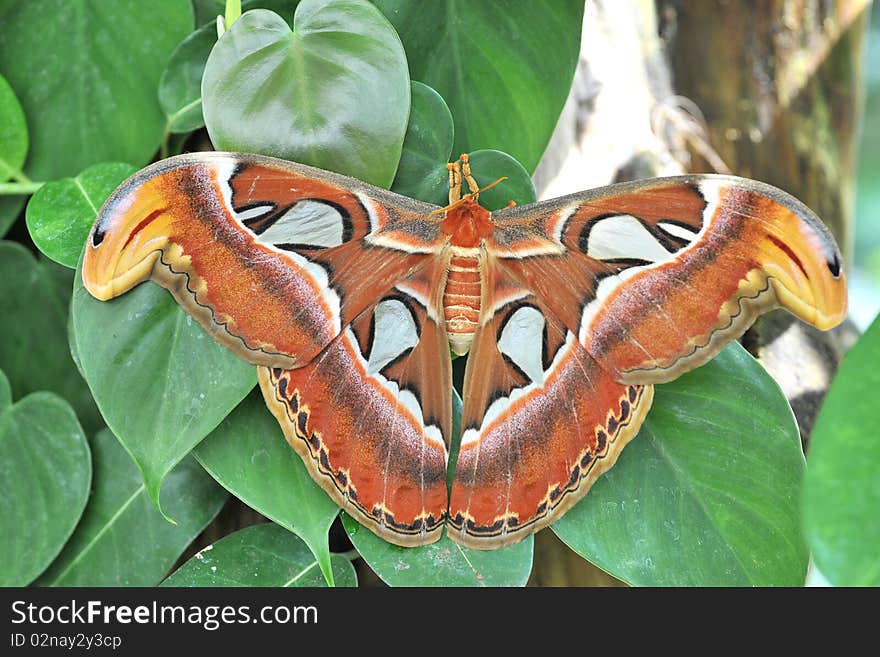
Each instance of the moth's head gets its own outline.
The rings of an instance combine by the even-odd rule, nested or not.
[[[451,205],[445,209],[444,217],[441,223],[441,229],[443,233],[449,235],[452,245],[464,248],[473,248],[479,246],[482,240],[492,234],[493,228],[491,217],[491,212],[480,205],[474,195],[468,194],[456,203]]]
[[[440,226],[443,233],[450,236],[450,243],[454,246],[465,248],[475,248],[494,231],[491,216],[491,212],[479,204],[479,195],[507,179],[506,177],[501,177],[490,184],[480,188],[471,173],[468,154],[462,154],[460,158],[461,164],[454,162],[447,165],[450,175],[450,204],[435,211],[443,217]],[[463,178],[471,192],[460,197]]]
[[[150,277],[154,265],[168,242],[168,228],[175,210],[172,201],[178,197],[169,186],[175,186],[186,173],[186,169],[180,169],[169,176],[148,176],[141,172],[124,182],[110,197],[101,209],[86,243],[82,272],[84,286],[96,298],[105,300],[118,296]]]

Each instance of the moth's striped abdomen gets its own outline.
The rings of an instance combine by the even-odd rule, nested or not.
[[[456,354],[463,355],[468,352],[478,325],[481,305],[482,284],[480,270],[480,258],[477,249],[472,250],[478,255],[452,255],[448,268],[448,275],[443,299],[444,317],[451,347]]]

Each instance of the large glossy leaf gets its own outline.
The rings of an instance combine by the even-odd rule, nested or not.
[[[18,399],[31,392],[45,390],[55,392],[71,402],[86,430],[95,430],[101,421],[86,384],[77,370],[69,352],[67,338],[67,303],[60,297],[50,272],[55,263],[40,263],[22,244],[0,241],[0,316],[4,320],[0,326],[0,368],[6,372],[12,387],[14,398]]]
[[[206,548],[184,564],[163,582],[163,586],[188,587],[317,587],[326,586],[320,567],[307,545],[296,536],[285,529],[271,522],[246,528],[225,537],[213,545]],[[357,585],[356,573],[349,560],[335,555],[331,560],[336,586],[353,587]]]
[[[51,393],[39,392],[31,394],[13,405],[9,383],[0,371],[0,496],[4,502],[0,519],[0,586],[20,586],[28,584],[44,570],[58,553],[75,527],[88,498],[91,473],[89,449],[82,430],[71,407],[62,399]]]
[[[28,133],[24,114],[20,104],[14,92],[5,78],[0,74],[0,182],[12,177],[19,173],[25,161],[28,149]]]
[[[203,114],[211,139],[218,149],[258,152],[333,170],[385,187],[392,182],[401,150],[410,108],[410,88],[404,51],[394,30],[377,9],[366,0],[303,0],[296,9],[293,29],[278,15],[265,9],[246,12],[216,44],[207,62],[202,85]]]
[[[59,556],[36,583],[42,586],[154,586],[163,579],[180,555],[219,511],[228,496],[192,458],[185,459],[168,475],[162,490],[163,506],[177,523],[171,524],[156,510],[147,494],[139,472],[126,452],[109,430],[103,429],[91,441],[94,477],[91,496],[78,526]]]
[[[445,166],[450,160],[453,143],[453,121],[452,116],[442,97],[430,87],[419,82],[412,82],[410,115],[399,165],[391,189],[400,194],[444,207],[448,201],[448,173]]]
[[[825,400],[811,436],[803,499],[805,533],[817,566],[829,583],[840,586],[880,586],[880,433],[877,429],[877,391],[880,387],[880,319],[876,319],[844,359]]]
[[[438,91],[450,107],[455,123],[455,154],[492,147],[508,152],[531,173],[546,148],[568,94],[578,57],[584,0],[532,0],[528,2],[449,0],[430,2],[409,2],[405,0],[373,0],[394,25],[405,46],[412,78],[424,82]]]
[[[148,494],[158,505],[160,485],[163,479],[184,456],[221,422],[255,385],[255,369],[218,344],[188,315],[181,310],[168,292],[151,283],[143,284],[116,299],[106,302],[97,301],[84,289],[78,269],[72,303],[72,326],[81,368],[107,424],[136,462],[143,476]]]
[[[138,166],[146,163],[159,146],[165,121],[156,94],[159,78],[174,48],[193,28],[192,6],[185,0],[117,0],[113,2],[32,0],[0,3],[0,68],[20,99],[30,128],[31,144],[26,171],[32,178],[44,180],[75,175],[90,165],[101,161],[126,161]]]
[[[666,586],[803,585],[807,566],[807,552],[800,533],[799,493],[804,467],[797,428],[787,401],[773,380],[738,344],[731,345],[708,364],[656,389],[654,406],[638,437],[626,447],[615,466],[596,483],[584,499],[552,526],[561,539],[581,555],[617,577],[635,585]]]
[[[99,163],[88,168],[77,176],[47,183],[35,193],[28,204],[26,219],[30,234],[37,247],[52,260],[71,268],[75,268],[101,205],[117,186],[136,171],[135,167],[122,163]]]
[[[328,581],[331,576],[328,531],[339,510],[337,506],[311,478],[300,458],[286,441],[276,419],[270,414],[259,390],[255,390],[196,448],[195,455],[209,473],[238,498],[267,517],[300,536],[311,549]]]
[[[370,567],[383,581],[392,586],[485,587],[510,586],[524,586],[531,572],[534,542],[532,535],[517,544],[499,550],[483,551],[469,549],[452,542],[445,534],[439,541],[423,547],[405,548],[388,543],[360,525],[347,514],[343,514],[343,523],[351,541]]]

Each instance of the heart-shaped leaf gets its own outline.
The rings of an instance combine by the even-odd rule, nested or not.
[[[91,441],[94,470],[92,494],[79,525],[59,556],[36,583],[42,586],[153,586],[159,583],[186,548],[219,511],[228,496],[192,458],[184,459],[167,477],[162,489],[162,505],[177,523],[171,524],[156,510],[147,494],[139,472],[123,448],[109,430],[103,429]]]
[[[90,167],[75,177],[46,183],[33,196],[28,204],[26,219],[30,235],[39,249],[52,260],[71,268],[76,267],[88,235],[102,204],[118,185],[135,172],[135,168],[125,163],[100,163]]]
[[[0,74],[0,182],[6,180],[19,174],[27,156],[28,146],[28,132],[24,114],[20,104],[14,92],[5,78]]]
[[[880,586],[880,456],[880,433],[876,429],[876,391],[880,386],[880,319],[876,319],[843,361],[827,395],[811,435],[803,502],[805,534],[817,566],[829,583],[840,586]]]
[[[343,513],[343,523],[351,541],[370,567],[383,581],[392,586],[494,587],[501,586],[524,586],[531,572],[534,542],[532,535],[512,546],[492,551],[473,550],[454,543],[445,535],[438,541],[426,546],[411,548],[405,548],[388,543],[360,525],[348,515]]]
[[[0,494],[3,500],[3,512],[0,516],[0,586],[25,586],[44,570],[59,552],[79,520],[89,494],[91,467],[89,449],[82,430],[71,407],[57,395],[44,392],[33,393],[13,405],[8,381],[0,371]]]
[[[497,148],[509,153],[530,172],[534,170],[548,143],[568,94],[578,58],[584,0],[532,0],[528,2],[510,2],[503,0],[446,0],[442,2],[407,2],[400,0],[373,0],[399,33],[405,47],[412,77],[435,88],[450,107],[455,123],[455,154],[487,148]]]
[[[71,308],[74,339],[82,370],[107,424],[138,465],[150,496],[158,506],[161,481],[185,455],[221,422],[256,384],[255,369],[218,344],[188,315],[181,310],[169,293],[151,283],[143,284],[119,298],[106,302],[97,301],[83,288],[81,274],[78,269]]]
[[[30,130],[31,142],[26,171],[33,178],[43,180],[75,175],[92,164],[102,161],[126,161],[138,166],[147,163],[160,144],[165,123],[156,92],[160,76],[175,46],[194,28],[191,3],[178,0],[117,0],[113,2],[30,0],[26,2],[6,2],[0,9],[0,68],[20,99]]]
[[[667,586],[803,585],[808,555],[801,534],[798,498],[804,467],[798,432],[788,403],[774,380],[735,342],[708,364],[656,389],[654,405],[637,438],[625,448],[616,465],[599,479],[587,496],[551,527],[565,543],[599,567],[633,585]]]
[[[210,474],[237,497],[259,512],[300,536],[311,549],[329,582],[331,576],[328,531],[340,509],[311,478],[301,459],[287,442],[276,420],[267,409],[260,392],[255,390],[195,449],[195,455]]]
[[[166,579],[162,586],[189,587],[228,587],[317,587],[326,586],[321,570],[309,547],[296,536],[285,529],[272,523],[264,523],[235,532],[201,551]],[[334,555],[331,559],[334,580],[337,586],[353,587],[357,585],[356,573],[348,559]]]
[[[377,9],[365,0],[303,0],[296,9],[293,31],[281,17],[268,10],[255,10],[244,13],[214,46],[206,66],[202,86],[203,115],[211,138],[217,149],[256,152],[325,168],[386,187],[392,182],[399,159],[409,113],[410,87],[404,51],[393,28]]]
[[[5,321],[0,326],[0,368],[6,372],[16,400],[34,391],[47,390],[59,394],[72,404],[83,425],[89,430],[96,430],[102,422],[85,382],[77,370],[69,351],[67,339],[67,302],[60,297],[51,271],[58,265],[50,262],[39,263],[30,252],[19,243],[0,241],[0,315]]]
[[[452,116],[442,97],[430,87],[419,82],[412,82],[410,115],[399,165],[391,190],[400,194],[444,207],[448,201],[448,173],[444,165],[449,162],[453,143],[453,121]]]

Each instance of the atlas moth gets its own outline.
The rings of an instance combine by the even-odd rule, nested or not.
[[[711,359],[725,344],[741,335],[761,313],[780,305],[821,330],[836,326],[846,314],[846,290],[839,249],[821,221],[802,202],[767,184],[730,176],[692,175],[617,184],[546,201],[491,212],[482,207],[466,154],[449,167],[449,205],[442,209],[347,177],[296,163],[251,154],[212,152],[177,156],[152,164],[125,181],[104,204],[88,237],[82,271],[84,285],[97,299],[110,300],[149,278],[163,286],[219,342],[256,366],[266,403],[316,482],[351,516],[389,542],[410,547],[437,541],[445,526],[452,541],[485,550],[511,544],[553,522],[582,497],[636,435],[651,405],[654,383],[667,382]],[[457,354],[469,353],[464,380],[461,436],[452,436],[451,348]],[[460,437],[460,450],[451,483],[447,488],[450,444]]]

